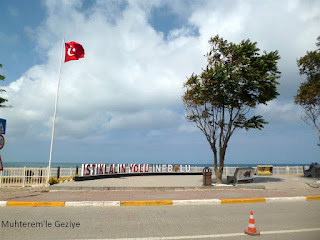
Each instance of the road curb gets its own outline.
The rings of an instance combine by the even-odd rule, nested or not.
[[[173,187],[114,187],[116,186],[110,187],[94,187],[90,186],[86,187],[82,186],[83,187],[71,186],[67,186],[51,185],[49,189],[49,192],[61,191],[147,191],[168,190],[172,190],[170,191],[177,190],[223,190],[238,189],[259,190],[265,190],[265,186],[261,185],[248,186],[244,185],[238,185],[216,186],[195,186]]]
[[[65,202],[65,207],[91,207],[93,206],[93,202],[91,201],[79,201],[77,202]]]
[[[120,206],[144,206],[148,205],[152,206],[157,205],[207,205],[230,204],[255,203],[288,202],[307,201],[320,200],[320,196],[307,196],[303,197],[299,196],[297,197],[278,197],[262,198],[240,199],[202,199],[180,200],[164,200],[142,201],[88,201],[54,202],[34,202],[4,201],[0,201],[0,207],[97,207]]]
[[[320,196],[306,196],[306,200],[308,201],[313,200],[320,200]]]
[[[221,200],[219,199],[195,199],[193,200],[173,200],[173,205],[210,205],[221,204]]]
[[[65,206],[65,202],[30,202],[8,201],[6,204],[7,207],[63,207]]]
[[[254,198],[250,199],[223,199],[221,200],[221,204],[230,204],[247,203],[251,203],[266,202],[266,199],[264,198]]]
[[[203,190],[207,189],[211,189],[213,188],[204,186],[200,187],[152,187],[73,187],[55,186],[50,188],[50,192],[63,191],[161,191],[168,190],[172,191],[179,190],[199,190],[199,189]]]
[[[65,207],[95,207],[102,206],[100,207],[107,206],[120,206],[120,201],[76,201],[74,202],[65,202]]]
[[[266,202],[279,202],[294,201],[306,201],[307,199],[307,197],[269,197],[271,198],[266,198]]]
[[[153,201],[120,201],[120,206],[134,206],[151,205],[173,205],[173,201],[171,200],[158,200]]]

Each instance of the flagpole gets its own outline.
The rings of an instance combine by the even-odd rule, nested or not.
[[[60,64],[58,80],[58,84],[57,88],[55,104],[54,113],[52,128],[51,141],[50,150],[49,163],[48,168],[47,181],[47,185],[49,185],[50,174],[51,170],[52,155],[53,147],[54,138],[55,128],[56,116],[57,108],[58,98],[58,94],[60,86],[60,79],[62,64],[64,46],[65,42],[63,38],[62,43],[62,48],[61,53]]]

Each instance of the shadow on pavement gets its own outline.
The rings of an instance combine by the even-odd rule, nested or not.
[[[253,180],[253,183],[259,183],[274,182],[284,182],[284,179],[280,178],[272,177],[265,177],[257,176],[259,177],[255,177]]]
[[[237,184],[245,184],[243,185],[250,183],[260,183],[277,182],[284,182],[285,180],[281,178],[274,177],[262,176],[257,176],[255,177],[254,177],[252,182],[240,182]],[[222,182],[222,184],[227,184],[227,179],[223,177]],[[213,184],[217,183],[216,182],[216,180],[213,176],[212,181]],[[229,184],[227,185],[233,185],[231,184],[233,183]]]

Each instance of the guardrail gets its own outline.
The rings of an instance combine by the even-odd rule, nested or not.
[[[24,167],[22,168],[6,168],[1,172],[0,170],[0,187],[23,187],[44,186],[47,181],[47,174],[48,168],[30,168]],[[273,166],[273,175],[303,175],[303,166],[287,166],[283,167]],[[76,168],[60,168],[60,177],[71,177],[75,176],[76,172]],[[223,176],[233,175],[237,167],[224,167],[223,172]],[[204,167],[199,167],[195,166],[191,168],[191,172],[202,172]],[[57,175],[58,168],[51,168],[51,176],[56,177]],[[214,167],[210,167],[213,173],[212,175],[214,176]],[[256,166],[252,168],[256,170]],[[307,168],[309,166],[304,166]],[[81,169],[79,169],[80,174]]]

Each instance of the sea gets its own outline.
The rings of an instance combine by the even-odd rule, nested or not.
[[[2,167],[10,168],[8,167],[17,168],[23,167],[40,168],[44,168],[48,166],[48,162],[4,162]],[[284,164],[260,163],[256,163],[254,164],[226,164],[223,166],[228,167],[254,167],[258,165],[263,165],[284,166],[303,166],[310,165],[310,163],[306,163],[296,164],[298,163],[292,164]],[[67,163],[63,162],[65,163],[53,163],[51,164],[51,168],[55,168],[59,167],[64,168],[72,168],[81,167],[83,163]],[[178,165],[191,165],[191,167],[195,166],[200,167],[214,167],[214,165],[212,164],[200,164],[180,163],[176,163]],[[105,164],[118,164],[113,162],[114,163],[102,163]],[[175,163],[170,163],[170,164],[175,165]],[[146,163],[139,163],[142,164],[148,164]],[[156,163],[148,163],[151,164],[151,165]],[[166,164],[164,163],[157,163],[160,164]]]

